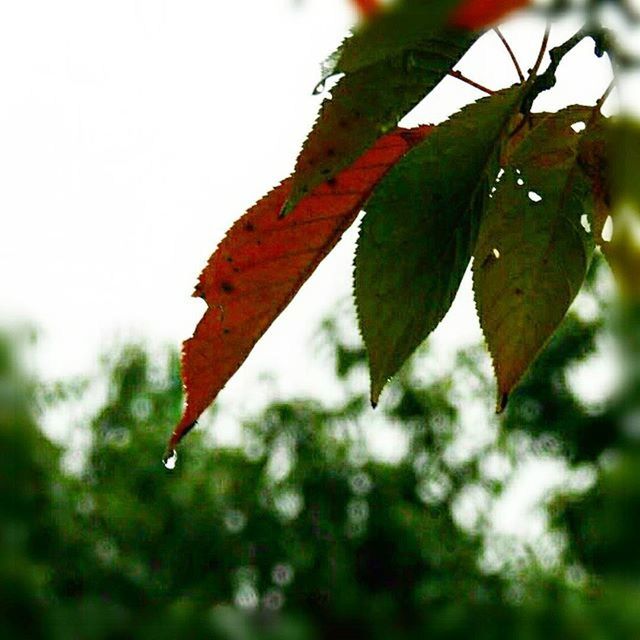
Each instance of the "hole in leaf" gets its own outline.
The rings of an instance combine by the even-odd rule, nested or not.
[[[581,121],[578,121],[571,125],[572,130],[577,133],[579,133],[585,130],[586,126],[585,122]]]
[[[537,193],[533,191],[529,191],[528,196],[531,201],[535,203],[541,202],[543,198]]]
[[[613,235],[613,220],[611,216],[608,216],[603,227],[601,235],[603,242],[611,242]]]

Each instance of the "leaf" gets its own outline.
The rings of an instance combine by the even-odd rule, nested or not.
[[[454,26],[471,30],[479,30],[495,24],[499,22],[506,17],[509,13],[522,8],[530,4],[530,0],[465,0],[455,11],[451,17],[450,23]]]
[[[428,37],[437,37],[447,26],[474,32],[478,32],[498,22],[511,12],[528,4],[530,0],[407,0],[400,0],[381,10],[368,11],[363,14],[373,18],[360,25],[350,38],[346,39],[338,51],[330,58],[330,62],[325,68],[329,76],[336,73],[351,73],[419,47]],[[373,6],[376,2],[364,2]]]
[[[640,299],[640,126],[637,121],[626,118],[609,120],[601,117],[599,124],[581,147],[580,161],[591,181],[591,187],[595,202],[594,227],[595,238],[607,260],[623,295],[636,300]],[[612,235],[602,238],[608,219],[611,227],[608,231]]]
[[[352,2],[355,6],[359,13],[365,18],[369,18],[375,15],[381,8],[378,0],[352,0]]]
[[[580,137],[570,126],[590,119],[594,109],[586,107],[572,107],[542,119],[515,151],[483,218],[474,257],[474,291],[481,324],[492,358],[498,383],[498,410],[503,410],[510,393],[562,320],[583,283],[593,248],[592,238],[580,223],[589,197],[589,182],[577,163]]]
[[[183,348],[182,372],[187,398],[187,405],[183,416],[172,436],[169,448],[173,449],[195,422],[246,358],[257,341],[282,311],[355,219],[372,190],[389,169],[414,145],[429,133],[431,127],[420,127],[412,130],[400,129],[384,137],[351,167],[342,172],[331,184],[322,185],[300,203],[291,216],[283,220],[277,214],[290,192],[291,180],[286,180],[252,208],[234,224],[220,244],[201,275],[194,295],[205,298],[208,308],[193,337],[186,341]]]
[[[523,87],[513,87],[469,106],[435,129],[429,138],[409,153],[386,176],[367,205],[356,256],[355,293],[361,331],[369,353],[372,403],[376,404],[386,382],[440,322],[451,305],[474,249],[479,219],[498,169],[502,138],[521,102]]]
[[[428,39],[441,33],[444,29],[449,17],[459,4],[461,0],[401,0],[394,3],[389,7],[385,7],[375,16],[358,27],[350,37],[345,40],[339,50],[330,58],[335,62],[328,70],[330,74],[355,72],[418,48]]]
[[[332,90],[333,99],[324,101],[318,120],[304,144],[296,165],[290,197],[284,212],[288,212],[302,197],[352,163],[382,135],[395,127],[401,118],[441,81],[472,44],[473,37],[447,31],[437,38],[425,41],[410,55],[400,55],[346,75]]]

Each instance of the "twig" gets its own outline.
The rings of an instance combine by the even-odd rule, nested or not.
[[[506,49],[513,63],[518,75],[520,82],[524,82],[525,80],[524,74],[512,48],[500,29],[497,26],[494,30]]]
[[[449,75],[477,89],[489,95],[494,95],[496,92],[464,76],[461,72],[456,70],[449,71]]]
[[[611,94],[611,93],[614,88],[616,83],[615,79],[612,80],[603,94],[599,99],[596,104],[594,108],[598,111],[600,111],[604,104]]]
[[[547,24],[539,52],[535,63],[530,73],[530,77],[531,77],[537,74],[544,59],[544,56],[547,50],[550,34],[551,29],[549,24]]]
[[[535,99],[543,92],[553,88],[556,84],[557,80],[556,75],[557,70],[563,58],[586,37],[594,37],[592,30],[585,26],[564,43],[550,50],[549,54],[551,61],[547,69],[538,76],[538,72],[542,63],[549,39],[549,29],[547,28],[540,51],[536,63],[531,71],[529,78],[531,85],[530,91],[524,101],[522,109],[523,113],[528,113]]]

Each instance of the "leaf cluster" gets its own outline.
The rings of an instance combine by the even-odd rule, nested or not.
[[[184,348],[183,372],[188,404],[168,446],[172,450],[247,356],[250,350],[361,211],[365,210],[355,260],[354,291],[361,331],[369,357],[372,405],[377,403],[383,388],[446,315],[471,262],[478,315],[494,365],[498,389],[498,410],[503,410],[511,392],[559,326],[582,285],[596,248],[600,245],[627,293],[640,294],[636,267],[640,265],[639,127],[633,123],[603,116],[600,110],[610,91],[594,106],[572,105],[556,113],[534,113],[535,98],[556,85],[556,72],[566,54],[585,39],[593,39],[595,56],[615,55],[615,39],[598,21],[598,6],[585,7],[586,23],[570,40],[549,51],[549,64],[542,70],[549,36],[546,32],[535,66],[525,78],[506,40],[521,82],[495,92],[467,79],[455,67],[485,30],[528,3],[516,0],[489,3],[479,0],[402,0],[386,6],[358,2],[367,17],[326,63],[323,80],[341,74],[300,152],[293,175],[241,218],[229,232],[203,272],[195,294],[207,301],[207,313]],[[489,94],[438,125],[396,130],[400,120],[450,73]],[[563,7],[550,8],[557,17]]]

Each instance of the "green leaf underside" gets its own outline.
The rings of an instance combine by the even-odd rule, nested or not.
[[[320,184],[331,179],[368,149],[380,136],[389,131],[443,79],[473,43],[475,37],[450,30],[423,42],[409,53],[399,55],[345,76],[331,91],[332,97],[323,103],[317,122],[304,144],[296,164],[291,195],[284,212],[290,211],[300,199]]]
[[[524,88],[517,86],[483,99],[467,107],[434,130],[427,143],[422,143],[407,155],[384,179],[367,205],[356,256],[355,293],[361,331],[369,353],[372,403],[376,403],[385,384],[440,322],[452,303],[473,252],[480,217],[498,169],[503,136],[521,103]]]
[[[366,21],[353,33],[329,59],[323,67],[324,77],[339,73],[352,73],[414,48],[418,48],[425,39],[426,34],[436,33],[442,29],[453,10],[460,4],[459,0],[403,0],[396,3],[373,20]]]
[[[590,207],[590,190],[586,175],[578,168],[577,157],[581,135],[572,131],[571,124],[590,121],[593,109],[585,107],[571,107],[542,119],[516,149],[483,217],[474,258],[474,291],[481,324],[492,358],[498,383],[498,411],[503,409],[509,394],[561,322],[583,283],[593,249],[593,240],[581,224],[581,217]]]

